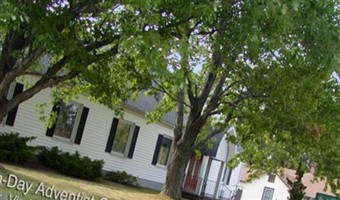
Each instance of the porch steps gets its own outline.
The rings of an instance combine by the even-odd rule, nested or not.
[[[214,198],[208,197],[200,196],[196,194],[194,194],[187,192],[183,191],[182,193],[182,197],[186,199],[195,200],[219,200]]]

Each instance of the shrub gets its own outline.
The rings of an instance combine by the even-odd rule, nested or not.
[[[67,152],[63,152],[56,147],[49,148],[44,148],[41,152],[39,156],[39,160],[42,164],[55,170],[63,174],[78,178],[90,180],[96,179],[101,177],[102,173],[102,169],[104,164],[104,160],[92,160],[88,157],[81,157],[78,152],[71,154]]]
[[[21,137],[20,138],[19,133],[8,133],[4,132],[6,133],[0,133],[0,160],[2,161],[6,161],[15,163],[19,164],[23,164],[32,159],[34,154],[38,149],[38,147],[34,147],[30,146],[27,145],[27,142],[32,140],[36,138],[34,137]]]
[[[136,186],[139,187],[138,182],[136,177],[124,171],[111,171],[107,173],[106,173],[104,177],[104,179],[109,180],[114,182],[119,183],[126,185],[132,186]]]

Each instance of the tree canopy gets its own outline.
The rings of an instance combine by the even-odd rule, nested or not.
[[[148,115],[151,121],[156,121],[168,111],[176,110],[176,122],[174,130],[174,150],[169,164],[163,193],[176,198],[180,197],[186,164],[195,151],[201,149],[212,137],[231,125],[237,126],[238,135],[228,139],[240,145],[245,149],[234,161],[246,161],[250,167],[259,171],[274,171],[281,167],[296,167],[302,161],[317,164],[317,176],[326,177],[329,184],[334,188],[338,187],[337,176],[340,170],[338,126],[339,113],[339,84],[331,75],[339,67],[339,3],[333,0],[314,1],[292,0],[247,0],[213,1],[204,0],[188,1],[179,0],[169,1],[87,1],[46,0],[23,2],[7,0],[0,3],[0,36],[1,46],[0,69],[0,119],[15,106],[31,97],[42,89],[65,81],[79,91],[85,91],[96,101],[111,107],[120,103],[138,89],[147,88],[149,94],[158,95],[161,100],[158,107]],[[5,99],[6,89],[13,80],[25,74],[40,77],[37,82],[9,101]],[[39,61],[42,56],[49,56],[51,63],[42,67]]]
[[[327,177],[328,184],[338,188],[337,179],[339,161],[336,155],[340,152],[338,148],[339,84],[331,75],[339,66],[339,6],[336,1],[244,1],[212,1],[182,2],[169,8],[165,7],[165,16],[180,22],[168,33],[171,37],[164,40],[158,34],[159,21],[148,25],[151,31],[155,29],[152,42],[152,48],[142,40],[134,42],[136,49],[144,48],[138,54],[145,58],[148,66],[159,68],[157,77],[152,77],[153,84],[150,92],[156,94],[160,91],[165,94],[157,109],[149,114],[150,120],[156,120],[169,110],[176,109],[177,120],[174,132],[175,147],[172,159],[168,166],[168,173],[163,193],[178,198],[182,179],[185,172],[185,164],[194,151],[205,145],[214,135],[223,131],[227,127],[234,124],[237,128],[237,137],[229,136],[229,140],[242,146],[245,150],[233,159],[232,166],[241,161],[247,162],[252,169],[256,169],[258,173],[276,171],[283,167],[297,168],[298,164],[303,161],[304,167],[311,164],[318,165],[317,177]]]
[[[132,92],[143,87],[145,82],[141,75],[143,71],[138,69],[139,64],[124,50],[125,42],[131,35],[131,18],[133,11],[126,9],[122,9],[123,4],[113,1],[84,1],[80,0],[24,1],[7,0],[0,3],[0,40],[1,44],[0,57],[0,120],[12,109],[33,96],[40,91],[48,87],[56,86],[62,83],[75,91],[85,91],[98,102],[106,105],[111,108],[115,105],[119,105],[123,99],[127,99]],[[26,75],[35,76],[35,82],[27,85],[24,91],[11,99],[6,99],[6,93],[9,86],[13,81]],[[58,90],[65,92],[65,86],[63,90]],[[142,32],[135,32],[136,35]]]

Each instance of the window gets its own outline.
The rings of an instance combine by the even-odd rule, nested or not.
[[[158,138],[154,153],[153,159],[152,162],[153,165],[159,164],[160,165],[167,165],[169,158],[170,151],[171,147],[172,140],[168,138],[163,136],[164,135],[159,135]]]
[[[131,132],[133,129],[133,124],[123,120],[120,120],[118,124],[116,132],[115,139],[113,142],[113,144],[112,151],[124,154],[126,151],[128,142],[131,138],[132,134]]]
[[[263,193],[262,200],[272,200],[273,196],[274,190],[273,188],[265,187]]]
[[[105,151],[111,153],[111,152],[122,155],[129,158],[132,158],[133,156],[134,151],[140,127],[135,125],[134,123],[121,119],[114,118],[112,122],[111,128],[108,139],[107,145]]]
[[[268,182],[275,183],[275,176],[276,178],[275,174],[269,174],[268,181]]]
[[[76,144],[80,144],[85,125],[87,118],[88,113],[90,108],[85,107],[81,104],[76,102],[70,101],[72,102],[65,103],[61,102],[53,106],[52,112],[57,116],[55,124],[50,128],[46,131],[46,136],[59,138],[76,143]]]
[[[54,136],[58,136],[67,139],[71,140],[77,130],[76,122],[80,117],[81,112],[80,111],[82,105],[81,105],[77,103],[70,102],[68,103],[64,103],[60,105],[59,115],[58,115],[54,132]]]
[[[166,138],[163,137],[163,138],[159,152],[158,158],[157,160],[157,164],[164,165],[166,165],[168,160],[169,155],[171,146],[171,142],[172,142],[170,139]]]
[[[231,178],[232,172],[233,170],[228,167],[226,167],[226,169],[222,179],[223,183],[224,181],[226,185],[229,185]]]
[[[22,92],[24,88],[24,85],[20,83],[16,82],[12,82],[14,83],[11,83],[6,93],[6,96],[7,100],[10,100],[15,96]],[[0,122],[1,123],[10,126],[14,126],[14,124],[16,117],[18,109],[18,106],[8,112],[8,114],[4,117],[2,122]]]

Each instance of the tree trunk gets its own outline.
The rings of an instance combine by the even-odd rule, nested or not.
[[[4,118],[8,113],[9,112],[17,106],[20,104],[18,103],[19,104],[15,103],[14,103],[10,101],[0,101],[0,121],[1,123]]]
[[[296,171],[296,181],[294,182],[290,182],[292,181],[288,180],[288,183],[291,187],[290,191],[289,189],[289,193],[290,195],[289,200],[301,200],[304,198],[306,186],[303,185],[302,180],[303,177],[305,172],[304,171],[302,168],[301,164],[300,162],[298,168]]]
[[[6,115],[6,113],[1,111],[2,110],[0,110],[0,121],[1,123]],[[0,104],[0,109],[1,109],[2,109],[1,106]]]
[[[0,123],[2,122],[7,113],[5,110],[5,104],[7,100],[6,98],[6,94],[5,96],[6,93],[2,93],[4,94],[0,95]]]
[[[6,115],[6,113],[2,110],[4,110],[3,105],[3,104],[0,100],[0,121],[1,123],[3,119]]]
[[[181,146],[176,146],[172,156],[171,161],[168,166],[167,169],[166,181],[165,182],[162,189],[162,194],[169,196],[174,199],[181,199],[182,191],[182,186],[185,174],[185,171],[187,163],[193,152],[191,150],[191,146],[187,145],[179,145]]]

